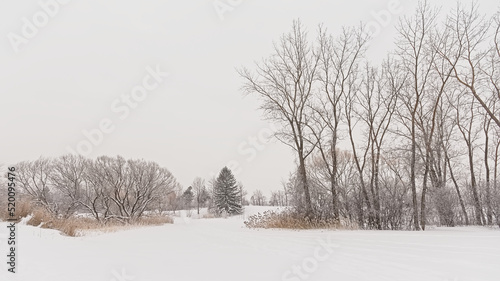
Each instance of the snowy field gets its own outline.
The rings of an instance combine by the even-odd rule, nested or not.
[[[462,228],[436,228],[423,232],[383,231],[332,231],[320,230],[302,231],[280,230],[254,230],[245,228],[242,216],[226,219],[196,219],[177,217],[174,224],[154,227],[148,227],[75,238],[63,236],[56,231],[22,225],[18,225],[18,273],[14,275],[6,271],[6,223],[0,222],[0,237],[2,258],[0,280],[47,281],[84,281],[208,280],[227,281],[250,280],[254,281],[281,280],[413,280],[418,281],[447,280],[460,281],[500,280],[500,230],[496,229],[474,227]],[[246,216],[256,212],[259,208],[249,207]]]

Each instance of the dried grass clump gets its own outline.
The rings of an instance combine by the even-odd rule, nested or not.
[[[27,216],[33,212],[34,206],[29,200],[23,200],[23,199],[17,202],[16,203],[16,209],[15,213],[17,218],[20,219]]]
[[[216,215],[211,213],[205,213],[207,214],[203,214],[202,217],[202,218],[207,219],[217,218],[216,217]]]
[[[22,218],[27,216],[32,213],[33,209],[34,209],[33,204],[28,200],[24,200],[22,199],[15,202],[15,209],[14,213],[15,215],[14,219],[18,221]],[[7,202],[3,203],[5,204],[0,204],[1,205],[0,214],[0,220],[1,220],[5,221],[13,218],[9,216],[7,205],[8,206]]]
[[[42,226],[48,223],[52,223],[53,219],[53,216],[45,209],[41,207],[35,207],[31,212],[31,217],[26,223],[27,225],[36,226]]]
[[[58,217],[50,212],[45,208],[34,203],[29,200],[18,200],[15,206],[15,217],[18,223],[21,218],[30,217],[26,222],[27,225],[48,229],[60,230],[65,235],[73,237],[83,235],[87,232],[95,231],[100,232],[110,232],[128,229],[134,227],[153,225],[171,224],[174,222],[171,216],[159,215],[144,216],[129,222],[115,220],[99,221],[93,218],[88,217],[74,216],[67,218]],[[10,219],[6,208],[0,209],[0,219],[5,220]]]
[[[248,228],[272,228],[295,229],[336,229],[340,227],[340,224],[332,219],[311,219],[307,218],[303,215],[292,211],[284,211],[280,212],[272,211],[266,211],[266,212],[257,214],[249,217],[247,221],[244,222]]]
[[[69,218],[65,219],[56,217],[49,212],[45,209],[40,207],[36,207],[33,211],[30,218],[26,223],[27,225],[38,226],[42,228],[59,230],[64,234],[68,236],[78,236],[79,232],[78,231],[81,227],[87,223],[87,222],[79,218]]]
[[[146,216],[142,217],[131,223],[133,225],[143,226],[152,225],[174,224],[174,220],[170,216],[162,215],[156,215],[154,216]]]
[[[169,223],[173,223],[173,219],[171,217],[162,215],[142,217],[128,223],[122,222],[115,220],[110,220],[105,223],[97,221],[93,218],[81,217],[58,218],[53,215],[43,208],[36,208],[31,214],[31,218],[27,221],[27,225],[38,226],[42,228],[59,230],[65,235],[74,237],[77,236],[83,236],[85,233],[93,231],[102,232],[112,232],[127,229],[134,227],[153,225],[160,225]]]

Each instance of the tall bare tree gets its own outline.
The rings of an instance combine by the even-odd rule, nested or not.
[[[323,161],[323,166],[330,182],[330,189],[332,196],[333,218],[338,221],[340,217],[339,204],[339,195],[337,179],[338,175],[338,157],[337,153],[338,149],[339,132],[343,114],[343,102],[346,94],[349,94],[355,91],[355,85],[359,70],[358,66],[364,54],[367,40],[363,27],[357,28],[343,28],[341,34],[336,38],[327,34],[327,31],[320,26],[318,38],[320,63],[318,73],[318,79],[320,83],[320,93],[317,99],[317,103],[313,108],[314,112],[313,116],[316,125],[312,132],[318,144],[319,155]]]
[[[453,49],[446,52],[440,52],[441,56],[447,60],[453,67],[454,77],[461,85],[465,87],[468,91],[496,124],[500,128],[500,120],[488,105],[489,91],[485,91],[486,86],[485,82],[487,78],[484,70],[488,64],[487,59],[490,54],[493,62],[490,74],[494,74],[496,70],[494,60],[496,51],[498,51],[497,36],[499,31],[496,28],[494,49],[485,47],[489,33],[491,22],[478,12],[478,3],[474,3],[468,8],[458,4],[454,12],[449,15],[446,24],[447,29],[445,31],[452,40]],[[491,75],[490,80],[494,85],[499,79]]]
[[[370,171],[369,178],[369,188],[373,204],[375,223],[375,228],[382,229],[381,219],[380,186],[380,170],[382,149],[396,108],[397,98],[404,85],[406,77],[403,75],[395,73],[393,63],[389,58],[384,64],[380,72],[372,66],[366,65],[365,72],[361,86],[357,96],[356,102],[358,110],[357,115],[359,119],[365,124],[367,143],[366,149],[368,150]]]
[[[417,149],[417,124],[418,112],[422,106],[423,100],[428,89],[435,55],[430,43],[432,36],[432,30],[436,21],[437,11],[431,8],[428,2],[419,2],[416,13],[411,17],[405,17],[400,23],[398,27],[399,38],[398,41],[398,54],[406,72],[408,72],[408,84],[405,88],[405,93],[401,95],[401,99],[403,111],[398,111],[402,124],[408,129],[411,146],[410,151],[411,155],[410,168],[410,183],[412,195],[413,213],[413,222],[415,230],[420,230],[419,219],[416,179]]]
[[[296,153],[304,196],[305,213],[306,217],[312,218],[313,212],[306,170],[306,159],[313,151],[317,143],[310,141],[310,130],[311,122],[309,109],[313,98],[319,58],[315,52],[314,48],[307,39],[307,33],[299,21],[294,21],[292,31],[282,36],[279,42],[274,45],[274,51],[273,55],[257,64],[255,74],[245,68],[241,69],[239,73],[244,80],[243,91],[247,94],[255,94],[262,99],[261,107],[266,117],[281,124],[283,128],[275,134],[276,138],[293,149]]]
[[[52,200],[53,191],[51,189],[50,176],[53,168],[50,159],[42,157],[34,161],[24,161],[16,165],[18,185],[25,194],[29,195],[34,202],[41,205],[48,211],[55,214],[58,214],[58,210],[54,200]]]
[[[464,142],[467,148],[468,163],[470,178],[470,186],[473,198],[472,199],[475,212],[476,224],[484,224],[484,216],[481,204],[480,195],[478,190],[478,186],[475,168],[474,153],[478,136],[482,126],[478,126],[477,119],[477,108],[475,99],[467,99],[464,93],[466,91],[462,91],[459,95],[455,97],[456,101],[456,108],[455,106],[457,127],[461,134]]]
[[[206,188],[205,184],[205,180],[199,177],[198,177],[196,178],[195,178],[192,184],[193,189],[194,191],[194,195],[197,206],[197,214],[201,213],[200,212],[200,206],[204,206],[202,205],[208,200],[209,194]]]
[[[56,189],[62,193],[63,197],[59,199],[59,203],[64,209],[64,213],[65,217],[69,217],[75,212],[82,202],[82,198],[83,188],[87,166],[87,160],[81,156],[69,155],[64,155],[52,161],[53,168],[50,174],[50,180],[55,189]]]

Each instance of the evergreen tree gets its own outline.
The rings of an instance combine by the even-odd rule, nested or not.
[[[183,193],[182,197],[185,208],[186,207],[189,209],[191,209],[192,202],[194,198],[194,195],[192,191],[192,187],[190,185],[187,190]]]
[[[236,179],[228,167],[224,167],[219,174],[218,178],[216,180],[214,188],[214,200],[215,210],[218,215],[224,212],[230,215],[239,214],[242,212],[241,200],[240,198],[239,187],[237,186]]]

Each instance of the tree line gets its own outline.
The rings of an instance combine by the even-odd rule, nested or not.
[[[103,156],[93,159],[86,158],[78,155],[65,155],[57,158],[48,158],[42,157],[33,161],[23,161],[16,164],[16,188],[19,195],[19,201],[31,202],[34,206],[42,207],[55,217],[62,218],[68,218],[84,214],[88,214],[98,221],[104,224],[112,220],[128,223],[138,219],[147,214],[161,214],[182,209],[189,210],[196,206],[199,214],[201,208],[206,208],[216,216],[240,214],[243,210],[242,205],[245,201],[244,197],[246,193],[241,183],[237,183],[235,177],[227,167],[223,168],[217,178],[212,179],[207,187],[203,179],[197,177],[191,186],[184,190],[173,175],[165,168],[161,167],[155,162],[143,160],[127,160],[120,156],[113,157]],[[0,180],[0,194],[6,193],[6,183]]]
[[[91,214],[97,221],[105,223],[111,220],[126,222],[140,218],[147,212],[164,210],[168,196],[179,185],[175,178],[167,169],[160,167],[157,163],[143,160],[125,160],[122,156],[112,157],[102,156],[95,159],[89,159],[82,156],[66,155],[56,158],[46,158],[42,157],[33,161],[23,161],[15,165],[17,176],[16,186],[21,198],[44,208],[56,217],[68,218],[83,213]]]
[[[184,190],[180,187],[174,192],[172,198],[179,204],[171,204],[174,208],[169,209],[174,211],[182,209],[188,211],[187,215],[191,215],[191,209],[196,208],[198,216],[201,208],[207,208],[208,213],[218,217],[223,216],[237,215],[242,213],[245,205],[249,205],[245,197],[247,193],[244,189],[242,183],[237,181],[231,170],[227,167],[223,167],[217,176],[210,179],[207,184],[201,177],[196,177],[191,185]]]
[[[285,184],[288,202],[307,219],[325,218],[343,222],[357,223],[362,228],[385,229],[424,229],[429,223],[452,226],[459,224],[500,224],[500,192],[498,186],[500,135],[500,13],[490,17],[481,14],[477,3],[467,6],[459,4],[442,19],[440,11],[426,2],[419,2],[414,14],[401,18],[397,26],[396,46],[379,65],[372,64],[366,54],[370,37],[364,26],[342,28],[339,34],[333,35],[321,24],[312,40],[299,19],[294,21],[291,31],[283,35],[274,45],[273,54],[255,65],[254,69],[243,68],[238,71],[244,81],[242,88],[244,93],[258,96],[261,100],[261,109],[266,117],[281,125],[274,137],[295,151],[297,169]]]

